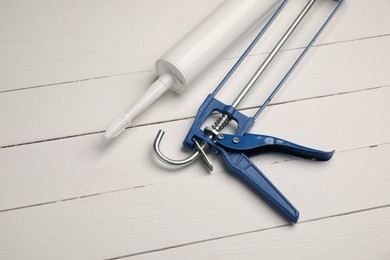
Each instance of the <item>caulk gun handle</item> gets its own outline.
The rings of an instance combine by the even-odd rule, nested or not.
[[[294,223],[298,222],[299,215],[298,211],[291,203],[272,183],[256,166],[244,153],[238,152],[229,152],[225,150],[221,150],[222,156],[228,168],[232,173],[238,177],[255,191],[259,195],[263,198],[283,215],[285,218]]]
[[[271,136],[255,134],[246,134],[242,136],[236,135],[224,134],[224,139],[217,139],[216,142],[220,145],[226,148],[236,151],[243,152],[247,155],[251,157],[265,152],[274,152],[288,154],[292,156],[304,158],[313,160],[322,161],[327,161],[332,158],[335,151],[324,151],[318,150],[293,143],[283,139]],[[240,140],[235,142],[234,140]]]

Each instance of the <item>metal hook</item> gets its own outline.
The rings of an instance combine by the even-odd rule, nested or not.
[[[165,133],[163,130],[159,130],[154,142],[154,149],[158,158],[162,161],[168,164],[176,166],[184,166],[189,164],[193,162],[200,156],[208,169],[211,171],[213,170],[213,167],[209,159],[206,154],[206,152],[208,149],[206,144],[199,144],[195,139],[194,141],[196,145],[197,150],[194,151],[193,154],[188,157],[184,159],[178,160],[172,159],[166,156],[161,152],[160,148],[160,144],[163,137]]]

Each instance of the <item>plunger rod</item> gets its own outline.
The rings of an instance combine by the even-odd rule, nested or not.
[[[266,59],[262,64],[257,70],[256,72],[245,86],[241,91],[232,104],[232,107],[236,108],[249,91],[254,85],[255,83],[263,73],[269,65],[285,43],[289,38],[294,31],[298,26],[315,2],[317,0],[310,0],[302,11],[276,45]]]

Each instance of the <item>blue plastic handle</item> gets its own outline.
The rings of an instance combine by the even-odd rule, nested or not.
[[[189,148],[194,148],[193,137],[200,141],[207,144],[213,152],[222,156],[228,170],[235,175],[250,187],[260,196],[263,198],[287,219],[291,222],[296,223],[299,217],[299,212],[291,203],[251,161],[248,157],[269,151],[285,153],[295,156],[323,161],[330,159],[334,152],[325,152],[301,146],[282,139],[269,136],[261,135],[247,134],[254,122],[254,118],[246,116],[235,109],[215,99],[213,95],[209,95],[199,109],[192,126],[184,141],[184,145]],[[223,134],[223,139],[210,139],[209,134],[204,132],[201,127],[207,118],[215,111],[228,114],[238,123],[238,128],[235,135]]]
[[[299,217],[299,212],[291,203],[272,183],[256,166],[244,153],[238,152],[229,152],[225,150],[220,150],[223,158],[229,171],[238,177],[251,188],[259,195],[263,197],[266,201],[283,215],[287,219],[291,222],[296,223]]]
[[[224,134],[222,139],[216,139],[216,142],[224,147],[229,149],[243,152],[250,157],[266,152],[274,152],[287,154],[292,156],[315,160],[322,161],[326,161],[330,159],[333,155],[335,151],[323,151],[314,149],[296,144],[276,137],[264,135],[254,134],[246,134],[242,136],[236,135]]]

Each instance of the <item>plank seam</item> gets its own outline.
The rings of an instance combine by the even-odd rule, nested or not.
[[[118,77],[127,75],[131,75],[145,73],[154,72],[154,69],[143,70],[123,73],[94,77],[90,78],[80,79],[76,79],[67,81],[51,83],[34,86],[15,89],[12,89],[0,91],[0,93],[6,93],[20,91],[40,88],[56,86],[69,84],[88,81],[104,79]],[[356,38],[355,39],[343,40],[327,43],[315,44],[311,47],[313,48],[345,43],[368,40],[386,37],[390,36],[390,32],[389,34],[384,34],[366,37]],[[286,52],[299,50],[303,50],[305,47],[294,47],[296,48],[284,49],[279,52]],[[250,54],[247,56],[254,57],[269,54],[269,52],[263,52],[255,54]],[[237,59],[240,57],[238,56],[234,56],[232,57],[227,57],[222,59],[222,61]]]
[[[157,182],[153,183],[118,189],[101,192],[68,198],[52,201],[45,202],[34,204],[11,208],[5,209],[0,210],[0,214],[6,212],[8,212],[32,208],[43,206],[71,201],[74,201],[79,199],[94,198],[92,197],[103,196],[109,194],[121,192],[138,189],[148,187],[154,186],[162,184],[166,184],[168,182]],[[364,149],[375,149],[390,144],[390,141],[385,143],[377,144],[349,149],[336,151],[336,153],[341,153]],[[291,158],[289,159],[285,159],[270,163],[271,164],[275,164],[281,162],[288,162],[298,160],[298,158]],[[192,177],[175,180],[173,181],[182,181],[187,180],[193,178],[198,178],[198,176]],[[221,174],[227,172],[222,170],[223,171],[219,171],[213,172],[213,175],[217,174]]]
[[[113,260],[132,257],[147,254],[159,252],[167,250],[179,248],[213,241],[217,241],[223,239],[242,236],[244,235],[253,234],[270,230],[274,230],[291,226],[291,224],[281,225],[272,227],[249,231],[218,237],[190,242],[172,246],[140,252],[106,259],[107,260]],[[370,211],[385,209],[390,207],[390,204],[385,205],[374,207],[343,213],[331,215],[313,219],[302,221],[294,225],[302,225],[313,222],[319,221],[326,220],[339,217],[343,217]]]
[[[362,92],[367,91],[371,91],[390,87],[390,85],[379,86],[373,87],[357,90],[342,92],[323,95],[312,97],[303,98],[290,100],[281,102],[277,102],[269,104],[268,106],[272,106],[281,105],[298,102],[318,99],[344,95]],[[85,133],[71,135],[33,141],[29,142],[18,143],[9,145],[0,146],[0,149],[4,149],[27,145],[43,143],[46,142],[62,140],[72,138],[85,136],[97,134],[102,134],[106,131],[101,130],[100,131],[96,131]],[[185,117],[174,119],[169,120],[165,120],[154,122],[136,125],[131,126],[126,128],[125,131],[132,128],[136,128],[161,124],[175,122],[192,119],[195,117],[193,116],[189,117]],[[260,106],[252,106],[238,109],[239,111],[243,111],[256,108]]]

